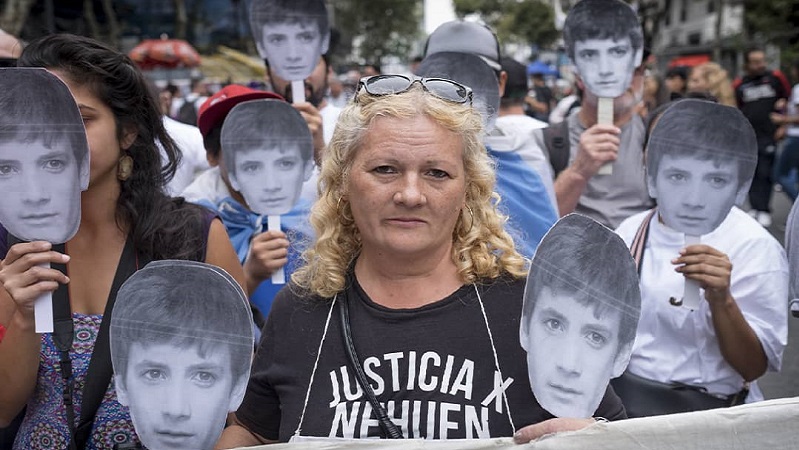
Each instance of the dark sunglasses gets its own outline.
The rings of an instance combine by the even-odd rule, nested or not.
[[[419,82],[424,90],[432,95],[446,101],[460,104],[467,103],[472,104],[473,93],[471,88],[451,80],[443,78],[433,78],[409,77],[402,75],[374,75],[376,76],[365,77],[360,80],[355,97],[355,102],[362,89],[371,96],[381,96],[399,94],[408,91],[414,83]]]

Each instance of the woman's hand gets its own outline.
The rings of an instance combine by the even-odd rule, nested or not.
[[[680,256],[671,261],[676,266],[675,271],[681,273],[687,278],[697,281],[705,291],[705,298],[712,304],[723,304],[731,299],[730,289],[732,265],[727,255],[707,245],[691,245],[680,251]]]
[[[57,269],[50,268],[50,264],[66,264],[69,260],[69,256],[52,250],[52,244],[44,241],[36,241],[28,243],[15,244],[9,250],[4,260],[0,261],[0,284],[9,295],[14,302],[18,311],[33,321],[33,303],[42,294],[56,290],[60,283],[65,284],[69,282],[69,278]]]
[[[284,266],[287,262],[289,242],[285,234],[280,231],[266,231],[255,236],[252,241],[249,253],[244,264],[244,271],[250,294],[263,281],[270,277],[273,273]]]
[[[567,418],[554,418],[539,423],[527,426],[517,431],[513,438],[515,444],[524,444],[540,438],[544,436],[561,432],[572,431],[576,431],[587,427],[597,422],[592,418],[585,419]]]

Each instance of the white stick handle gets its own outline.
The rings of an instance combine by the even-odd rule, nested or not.
[[[614,121],[613,114],[613,98],[603,98],[598,98],[597,113],[597,123],[601,125],[613,125]],[[600,168],[596,175],[612,175],[613,171],[613,167],[612,163],[607,163],[600,167]]]
[[[47,292],[40,295],[34,302],[34,308],[35,330],[36,333],[52,333],[54,329],[53,321],[54,323],[53,307],[52,292]],[[44,263],[39,265],[41,268],[50,269],[50,263]]]
[[[292,100],[294,104],[301,103],[306,101],[305,96],[305,89],[304,80],[297,80],[291,82],[292,96]]]
[[[281,231],[281,221],[279,215],[267,215],[267,227],[269,231]],[[271,280],[273,284],[285,284],[286,282],[284,269],[285,268],[281,267],[272,274]]]
[[[683,302],[682,306],[694,310],[698,309],[701,303],[700,292],[700,285],[696,280],[685,279]],[[685,235],[685,246],[695,245],[701,242],[699,236],[689,235]]]

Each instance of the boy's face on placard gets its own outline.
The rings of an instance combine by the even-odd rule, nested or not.
[[[725,218],[734,204],[743,194],[739,191],[738,162],[734,160],[717,161],[700,159],[687,156],[678,156],[663,154],[659,162],[655,179],[648,178],[650,185],[650,194],[657,198],[659,214],[665,224],[674,229],[689,235],[700,236],[709,233],[718,227]]]
[[[53,243],[63,243],[70,239],[77,230],[80,219],[80,167],[72,149],[68,147],[69,139],[53,139],[51,145],[47,145],[41,140],[30,142],[21,142],[14,140],[7,140],[0,142],[0,217],[0,222],[14,235],[24,240],[44,240]]]
[[[527,349],[528,374],[533,392],[540,405],[557,417],[587,418],[592,416],[604,395],[609,381],[619,370],[619,330],[621,318],[617,311],[607,310],[598,318],[593,305],[583,305],[570,295],[557,293],[545,286],[535,301],[532,317],[523,317],[528,326],[526,335],[522,333],[523,346]]]
[[[235,155],[235,168],[228,175],[242,194],[251,210],[259,214],[280,215],[288,213],[296,204],[300,197],[303,183],[309,179],[313,170],[313,163],[312,159],[304,160],[299,146],[295,144],[281,144],[279,148],[266,146],[257,149],[237,151]]]
[[[630,85],[635,68],[640,64],[642,55],[641,50],[635,51],[629,37],[617,40],[611,39],[589,39],[574,42],[574,63],[580,77],[589,91],[597,97],[602,98],[615,98],[621,96]]]
[[[142,443],[151,450],[211,450],[221,434],[228,412],[234,409],[234,391],[239,389],[240,380],[234,380],[231,369],[231,359],[226,345],[216,345],[202,355],[197,347],[180,348],[172,344],[155,344],[146,346],[134,341],[130,347],[126,373],[116,377],[116,387],[120,403],[129,407],[132,421]]]
[[[270,68],[281,78],[291,81],[303,80],[312,73],[319,57],[327,51],[329,37],[321,34],[317,22],[312,19],[283,22],[266,23],[262,25],[263,39],[259,46],[262,56],[268,60]]]

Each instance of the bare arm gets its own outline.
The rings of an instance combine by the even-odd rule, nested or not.
[[[594,125],[582,133],[576,157],[570,166],[563,170],[555,180],[554,186],[560,217],[574,211],[588,182],[599,170],[602,165],[616,160],[620,143],[619,136],[621,129],[611,125]]]
[[[517,431],[514,436],[514,443],[519,444],[525,444],[529,442],[540,438],[544,436],[562,432],[580,430],[596,423],[596,420],[592,418],[585,419],[567,418],[554,418],[539,423],[527,426]]]
[[[34,330],[33,302],[41,293],[54,291],[60,283],[68,283],[68,278],[57,270],[38,267],[41,263],[64,263],[68,257],[50,250],[52,246],[44,241],[13,245],[4,259],[0,263],[0,307],[10,319],[5,337],[0,345],[0,427],[6,427],[21,410],[32,394],[36,385],[41,343],[41,338]]]
[[[205,262],[220,267],[229,273],[240,285],[247,293],[247,283],[245,278],[243,269],[233,248],[229,237],[222,223],[219,219],[214,219],[211,223],[208,237],[208,241]]]
[[[237,423],[234,413],[230,415],[231,419],[234,423],[225,428],[220,438],[213,449],[218,450],[222,450],[240,447],[244,447],[257,445],[277,443],[279,441],[268,440],[253,433],[243,426]]]
[[[763,375],[767,368],[767,358],[759,339],[744,317],[730,291],[730,278],[732,265],[726,255],[712,247],[704,245],[694,245],[686,248],[672,263],[679,265],[675,270],[688,278],[698,281],[705,290],[705,297],[709,304],[714,327],[723,358],[747,381],[752,381]]]

